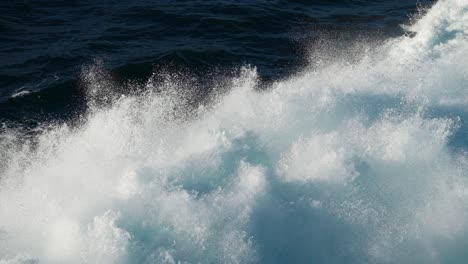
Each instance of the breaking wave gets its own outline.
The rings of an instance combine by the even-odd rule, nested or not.
[[[314,57],[314,65],[293,77],[274,83],[267,90],[260,90],[255,68],[245,66],[237,77],[224,81],[201,103],[193,103],[188,81],[168,73],[162,83],[150,78],[139,93],[122,95],[116,93],[111,79],[99,63],[84,69],[82,80],[88,91],[89,109],[76,125],[63,124],[46,127],[35,138],[25,139],[12,129],[1,133],[0,184],[0,263],[311,263],[465,263],[467,258],[468,206],[468,125],[468,3],[464,0],[438,1],[423,17],[405,30],[411,33],[375,46],[362,43],[349,50],[356,59],[328,54],[329,60]]]

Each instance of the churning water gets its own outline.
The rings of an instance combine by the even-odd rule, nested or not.
[[[444,0],[436,3],[406,29],[407,34],[376,43],[368,40],[358,41],[341,53],[331,47],[333,41],[316,44],[310,55],[310,65],[287,79],[275,81],[260,89],[255,65],[242,67],[236,76],[216,81],[211,92],[201,100],[194,101],[190,77],[168,72],[156,73],[143,84],[130,83],[135,92],[121,94],[114,89],[118,85],[100,61],[84,67],[80,80],[86,88],[87,111],[73,123],[63,123],[41,127],[34,135],[26,137],[17,129],[7,128],[1,133],[0,186],[0,263],[364,263],[466,263],[468,259],[468,124],[468,2],[464,0]]]

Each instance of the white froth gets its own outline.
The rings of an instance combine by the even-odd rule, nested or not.
[[[440,240],[467,243],[460,235],[468,230],[467,176],[468,172],[466,150],[454,151],[450,144],[451,136],[457,133],[463,122],[463,110],[449,115],[431,116],[431,111],[466,109],[468,100],[468,2],[460,0],[445,0],[437,3],[409,29],[416,32],[416,36],[391,39],[358,62],[350,63],[339,57],[327,66],[275,83],[269,91],[256,92],[257,80],[255,69],[243,68],[239,76],[231,80],[230,91],[208,106],[201,106],[190,120],[176,117],[183,114],[184,94],[177,91],[178,82],[167,82],[159,86],[149,79],[144,95],[124,96],[113,99],[108,106],[100,106],[96,98],[104,90],[111,98],[111,84],[100,65],[88,69],[83,77],[90,88],[90,111],[79,126],[58,125],[47,129],[35,138],[36,144],[19,144],[13,131],[6,131],[0,139],[0,263],[248,263],[270,259],[265,254],[287,254],[297,249],[284,245],[295,245],[287,234],[301,226],[301,235],[313,229],[317,238],[329,223],[337,224],[336,230],[357,230],[356,247],[343,243],[350,237],[330,236],[335,253],[349,252],[356,259],[379,263],[408,261],[407,247],[419,254],[417,260],[438,263],[445,252]],[[275,242],[262,240],[262,228],[272,228],[278,235]],[[304,217],[305,221],[293,221],[275,210]],[[301,238],[312,245],[315,237]],[[303,209],[295,201],[307,201]],[[271,213],[271,218],[262,218],[266,213]]]

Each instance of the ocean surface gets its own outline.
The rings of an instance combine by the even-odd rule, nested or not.
[[[468,263],[468,0],[408,1],[123,1],[2,1],[0,7],[0,264],[34,263]]]

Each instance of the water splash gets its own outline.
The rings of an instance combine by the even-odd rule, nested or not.
[[[113,92],[116,85],[100,64],[85,69],[82,79],[89,91],[89,111],[79,124],[72,127],[66,124],[51,126],[30,142],[21,143],[12,129],[2,134],[1,146],[0,227],[0,263],[218,263],[285,263],[317,262],[322,263],[415,263],[463,263],[467,256],[464,249],[468,242],[463,234],[468,230],[467,178],[468,170],[466,125],[468,97],[468,39],[467,2],[458,0],[437,2],[424,16],[408,29],[417,34],[393,39],[360,55],[360,59],[351,63],[344,58],[336,57],[318,70],[307,70],[287,80],[274,83],[268,91],[257,91],[258,82],[255,68],[244,68],[237,78],[226,81],[203,103],[193,104],[186,80],[168,75],[164,82],[149,80],[139,94],[123,96]]]

